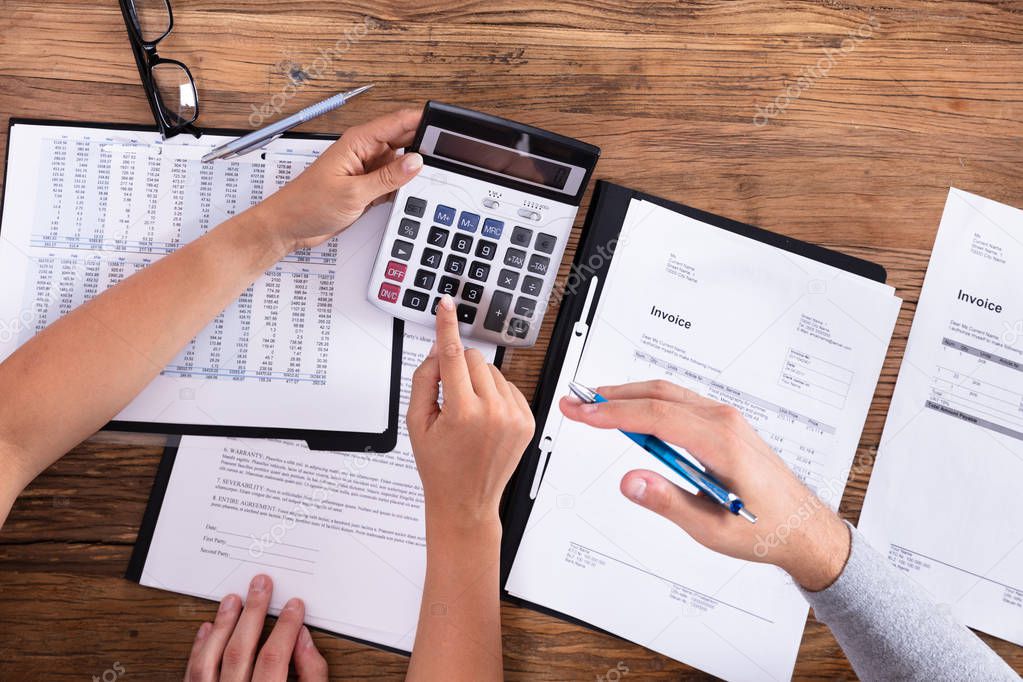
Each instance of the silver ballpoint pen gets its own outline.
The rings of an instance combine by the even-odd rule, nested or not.
[[[372,83],[334,96],[305,108],[294,114],[261,129],[254,131],[216,148],[202,157],[201,161],[205,162],[236,157],[268,144],[290,129],[343,106],[349,100],[373,87]]]

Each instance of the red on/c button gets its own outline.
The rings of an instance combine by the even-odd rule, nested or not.
[[[388,262],[385,271],[385,278],[391,280],[398,282],[402,282],[404,280],[407,270],[406,264],[400,263],[392,260]]]
[[[381,300],[392,303],[397,303],[398,299],[399,299],[400,287],[387,283],[382,283],[378,292],[378,298]]]

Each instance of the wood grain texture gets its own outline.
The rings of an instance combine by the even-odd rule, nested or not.
[[[604,148],[597,176],[880,262],[905,302],[860,445],[860,454],[840,511],[856,521],[947,190],[950,185],[1023,206],[1018,164],[1023,148],[1023,2],[821,0],[817,2],[563,0],[557,4],[528,0],[455,0],[319,2],[312,0],[174,1],[176,29],[159,51],[189,64],[200,87],[203,126],[247,127],[254,108],[278,102],[287,113],[355,83],[376,82],[378,87],[355,105],[308,124],[308,130],[333,133],[399,106],[418,106],[429,97],[491,111],[577,136]],[[122,579],[159,457],[158,438],[136,446],[101,436],[75,449],[25,491],[0,535],[0,680],[89,678],[120,662],[132,679],[179,679],[195,627],[215,611],[210,603],[139,587]],[[8,116],[151,123],[115,2],[0,0],[0,144],[5,148]],[[506,672],[510,679],[596,679],[622,663],[630,669],[624,679],[704,679],[704,674],[626,642],[523,609],[504,606]],[[324,635],[316,636],[337,679],[400,679],[406,659]],[[855,677],[829,631],[810,617],[795,673],[798,679],[847,679]],[[538,347],[510,352],[505,371],[528,395],[537,383],[553,320],[549,315]],[[1019,671],[1023,671],[1023,648],[985,637]],[[764,126],[756,116],[774,104],[777,111]]]

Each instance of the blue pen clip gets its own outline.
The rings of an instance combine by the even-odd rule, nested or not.
[[[730,491],[709,473],[695,466],[668,444],[652,435],[620,431],[675,472],[709,498],[727,509],[732,513],[743,518],[752,523],[756,523],[757,519],[756,515],[749,511],[739,497]],[[608,401],[593,390],[574,382],[570,382],[569,387],[572,393],[582,401],[588,403],[600,403]]]

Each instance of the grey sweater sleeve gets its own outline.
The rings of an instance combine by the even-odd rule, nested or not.
[[[920,586],[895,568],[871,546],[855,528],[851,526],[851,553],[843,572],[832,585],[818,592],[802,591],[818,620],[829,626],[859,677],[865,680],[1020,680],[1019,676],[991,649],[971,631],[936,606]]]

